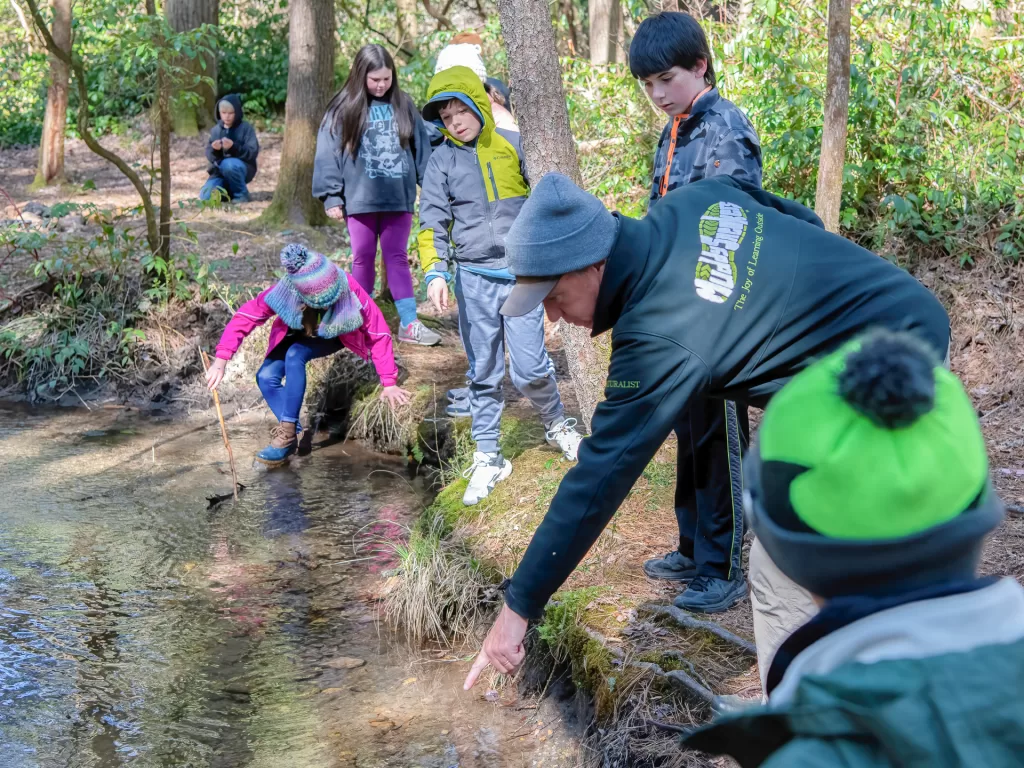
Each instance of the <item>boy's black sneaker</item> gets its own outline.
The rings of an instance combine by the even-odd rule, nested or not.
[[[705,576],[697,576],[690,583],[687,589],[674,600],[674,606],[685,610],[703,613],[716,613],[725,611],[747,596],[747,587],[745,579],[726,580]]]
[[[646,575],[651,578],[672,581],[689,581],[697,576],[697,566],[694,560],[683,555],[675,549],[662,557],[648,560],[643,565],[643,569]]]

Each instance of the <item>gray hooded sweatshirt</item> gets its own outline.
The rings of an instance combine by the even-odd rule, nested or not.
[[[412,109],[413,134],[407,147],[402,148],[391,102],[374,99],[369,104],[366,126],[357,154],[353,157],[342,148],[342,136],[332,130],[330,113],[323,119],[318,133],[312,187],[312,194],[324,203],[325,210],[341,206],[347,215],[383,212],[414,212],[417,185],[421,182],[431,151],[431,138],[423,119]]]

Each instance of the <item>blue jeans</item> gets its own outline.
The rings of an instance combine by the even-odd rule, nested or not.
[[[221,161],[215,173],[211,175],[200,191],[200,199],[209,201],[215,189],[221,189],[231,199],[246,202],[250,201],[246,181],[248,168],[244,162],[236,158],[227,158]]]
[[[279,421],[297,423],[299,418],[306,387],[306,365],[310,360],[331,355],[344,347],[339,340],[289,335],[274,348],[263,363],[256,376],[257,384],[271,410]]]

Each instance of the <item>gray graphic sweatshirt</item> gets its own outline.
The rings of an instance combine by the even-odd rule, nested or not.
[[[324,203],[325,211],[341,205],[348,215],[383,212],[413,212],[416,200],[416,187],[421,181],[431,150],[431,139],[424,122],[418,114],[412,113],[414,129],[408,148],[401,145],[392,106],[389,102],[373,99],[369,105],[366,126],[358,151],[354,157],[342,149],[342,136],[333,132],[329,118],[325,117],[318,132],[312,188],[313,195]]]

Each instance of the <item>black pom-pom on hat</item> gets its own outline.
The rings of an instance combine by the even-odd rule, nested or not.
[[[844,369],[838,376],[839,394],[854,408],[880,426],[891,429],[909,426],[933,408],[935,396],[935,360],[927,346],[910,334],[880,331],[866,338],[860,348],[847,356]]]

